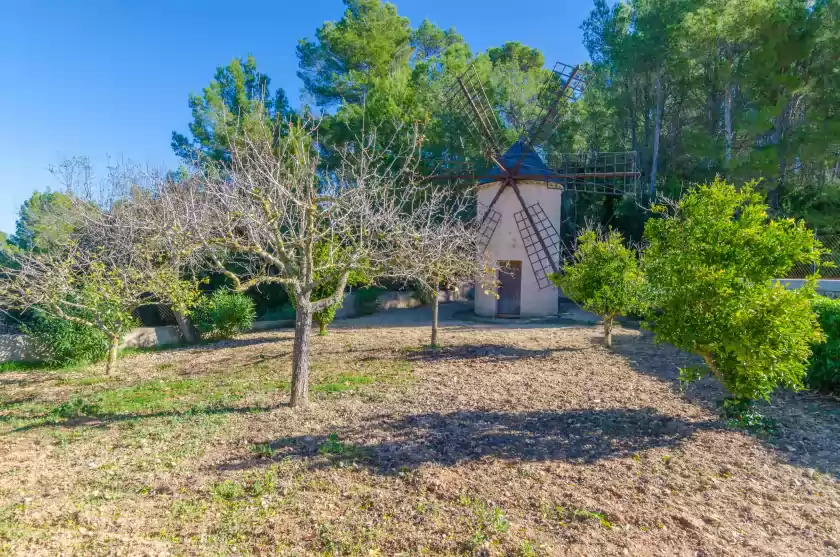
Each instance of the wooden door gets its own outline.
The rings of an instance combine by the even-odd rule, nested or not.
[[[496,315],[499,317],[519,317],[521,309],[521,272],[522,266],[521,261],[498,261],[497,279],[499,280],[499,298],[497,302],[497,308]]]

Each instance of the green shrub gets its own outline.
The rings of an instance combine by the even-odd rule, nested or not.
[[[647,323],[659,339],[702,357],[705,366],[681,369],[682,380],[693,380],[710,373],[725,386],[736,400],[767,399],[776,387],[802,389],[813,343],[823,339],[810,301],[815,295],[815,280],[810,280],[798,291],[789,290],[772,279],[785,276],[794,265],[818,263],[822,252],[803,222],[790,219],[770,220],[764,197],[750,183],[738,188],[717,178],[712,184],[699,186],[675,204],[654,206],[653,211],[661,216],[647,221],[645,228],[646,247],[643,264],[653,297]]]
[[[34,338],[43,351],[42,360],[50,367],[63,367],[86,364],[102,360],[106,357],[109,346],[108,336],[101,331],[88,326],[58,318],[42,312],[37,312],[33,317],[23,328],[24,333]]]
[[[379,296],[386,292],[386,289],[379,287],[371,287],[357,290],[355,296],[355,308],[357,316],[373,315],[378,309],[378,300]]]
[[[565,266],[562,274],[553,273],[550,278],[570,298],[583,309],[599,315],[604,321],[604,344],[609,348],[612,344],[612,331],[616,317],[623,316],[644,310],[645,281],[643,275],[640,271],[636,251],[625,246],[623,237],[619,232],[611,230],[601,236],[593,230],[586,230],[578,238],[578,243],[573,262]]]
[[[220,290],[203,298],[193,310],[192,315],[196,326],[203,336],[208,336],[214,338],[231,338],[236,335],[250,330],[256,317],[255,305],[251,298],[243,293]]]
[[[824,343],[812,345],[812,355],[806,379],[806,383],[809,388],[826,392],[840,393],[840,299],[834,300],[818,295],[812,302],[812,306],[817,314],[819,323],[827,338]]]

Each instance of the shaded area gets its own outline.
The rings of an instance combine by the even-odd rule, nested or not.
[[[809,391],[793,392],[781,390],[773,394],[770,402],[760,401],[755,403],[756,410],[772,420],[775,428],[769,431],[744,432],[756,436],[776,450],[780,459],[791,464],[832,474],[840,479],[840,404],[836,398]],[[701,363],[698,357],[680,351],[669,345],[657,345],[652,342],[652,334],[644,332],[642,337],[631,335],[615,335],[613,342],[613,351],[622,356],[635,371],[651,376],[668,383],[674,391],[693,403],[720,414],[720,404],[727,396],[726,390],[711,377],[685,385],[680,385],[679,372],[680,367]]]
[[[378,473],[388,474],[430,463],[451,466],[488,457],[519,461],[566,461],[584,464],[600,460],[625,457],[651,448],[676,446],[697,431],[719,427],[718,422],[694,422],[668,417],[651,408],[602,410],[586,409],[562,412],[545,411],[521,413],[465,411],[411,415],[397,419],[383,418],[355,428],[338,429],[333,436],[302,436],[266,441],[275,451],[274,458],[295,457],[313,457],[324,452],[323,447],[337,438],[347,450],[336,450],[331,457],[313,460],[312,466],[317,467],[337,465],[346,453],[365,463]],[[222,464],[223,468],[244,468],[261,465],[257,459]]]
[[[186,344],[147,350],[148,352],[153,353],[167,351],[193,351],[200,352],[228,348],[244,347],[269,343],[286,342],[290,342],[293,338],[276,335],[270,336],[253,336],[253,334],[244,337],[231,339],[201,341],[200,343],[190,345]]]
[[[282,408],[289,407],[288,403],[278,403],[273,405],[263,406],[197,406],[181,411],[164,411],[149,413],[103,413],[91,412],[81,416],[67,418],[53,417],[49,415],[32,418],[31,419],[40,419],[34,423],[25,425],[11,430],[5,435],[43,428],[81,427],[104,428],[116,423],[130,421],[159,418],[185,418],[203,415],[247,414],[256,413],[263,413]],[[16,417],[12,416],[1,416],[0,421],[7,421]]]
[[[562,347],[539,349],[535,349],[499,344],[477,344],[473,345],[461,344],[454,346],[445,346],[438,349],[426,348],[418,350],[413,350],[406,353],[405,359],[409,361],[445,361],[479,359],[485,359],[496,362],[497,361],[514,360],[526,358],[549,358],[553,353],[564,352],[574,352],[587,350],[583,348]]]

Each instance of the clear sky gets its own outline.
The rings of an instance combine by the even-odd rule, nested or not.
[[[13,232],[18,208],[33,191],[60,188],[46,168],[68,156],[87,155],[101,176],[108,161],[122,158],[157,167],[172,167],[178,163],[169,146],[172,130],[187,132],[190,113],[187,103],[189,92],[198,92],[211,81],[215,68],[236,57],[253,54],[261,71],[272,77],[272,87],[282,86],[295,106],[301,101],[295,47],[300,38],[311,37],[322,22],[340,18],[344,8],[341,0],[290,0],[222,2],[212,0],[74,1],[0,0],[0,66],[4,78],[0,85],[0,231]],[[581,62],[587,58],[579,28],[592,6],[591,0],[395,0],[399,12],[417,26],[425,17],[443,28],[455,27],[476,52],[509,41],[518,41],[543,51],[547,61]]]

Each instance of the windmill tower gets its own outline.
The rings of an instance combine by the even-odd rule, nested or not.
[[[639,175],[634,152],[559,154],[547,152],[544,145],[554,134],[566,113],[568,105],[577,101],[586,90],[588,75],[584,68],[557,63],[528,110],[532,117],[525,119],[517,141],[503,151],[504,133],[497,114],[490,103],[474,65],[457,79],[450,92],[449,106],[483,150],[485,171],[455,170],[455,165],[448,165],[452,172],[437,177],[446,180],[469,180],[477,185],[478,214],[481,222],[481,248],[485,257],[495,262],[499,287],[495,296],[476,289],[475,310],[478,315],[507,317],[555,315],[558,310],[558,291],[549,278],[550,273],[561,271],[561,259],[569,256],[560,239],[562,192],[571,191],[620,196],[635,192]]]

